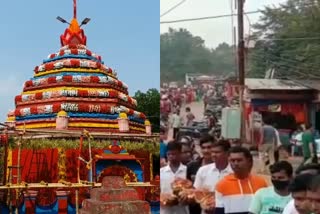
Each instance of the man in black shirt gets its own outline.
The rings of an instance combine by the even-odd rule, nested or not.
[[[209,135],[206,135],[202,138],[200,140],[200,144],[202,156],[199,160],[197,160],[190,162],[187,166],[187,179],[192,180],[190,181],[194,182],[196,174],[199,168],[202,166],[212,163],[211,149],[214,142],[214,138],[208,134]],[[199,204],[190,204],[189,206],[189,210],[190,214],[201,214],[201,208]]]
[[[181,162],[185,165],[187,165],[192,162],[193,158],[192,157],[192,150],[191,146],[187,143],[181,143],[182,147],[181,156]]]

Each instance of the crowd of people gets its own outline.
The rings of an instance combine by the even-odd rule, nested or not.
[[[161,118],[160,122],[162,127],[165,127],[166,130],[173,129],[172,139],[175,139],[180,128],[183,127],[190,127],[194,126],[195,118],[191,108],[189,107],[191,103],[196,102],[203,103],[204,107],[203,116],[198,122],[204,122],[210,129],[216,125],[218,121],[217,115],[221,116],[221,109],[217,110],[215,107],[218,99],[223,97],[223,91],[221,87],[216,87],[206,84],[195,86],[190,85],[179,88],[171,88],[167,87],[161,88],[160,113]],[[182,111],[185,111],[185,117],[182,116]],[[186,107],[183,110],[182,107]]]
[[[296,154],[303,157],[301,164],[302,165],[309,163],[318,163],[318,155],[319,145],[317,145],[317,133],[314,129],[311,124],[302,125],[298,125],[297,131],[293,132],[289,145],[283,144],[280,139],[278,130],[273,126],[271,124],[269,120],[265,119],[261,129],[262,134],[261,135],[262,137],[258,145],[258,149],[261,155],[260,160],[261,160],[260,171],[263,174],[266,170],[267,163],[273,162],[279,159],[279,153],[282,158],[289,160],[290,157],[294,158]]]
[[[218,91],[221,95],[222,91],[222,88],[216,89],[212,86],[207,84],[201,84],[203,85],[196,86],[188,85],[190,86],[185,86],[180,88],[178,87],[173,88],[165,87],[161,88],[160,93],[161,97],[160,104],[160,111],[162,116],[168,116],[169,114],[178,110],[183,106],[187,105],[193,102],[203,102],[205,107],[208,103],[210,98],[217,95]]]
[[[178,135],[182,126],[192,127],[195,117],[189,104],[197,100],[204,103],[204,114],[210,107],[209,97],[216,99],[220,95],[214,87],[204,88],[203,92],[198,88],[192,87],[188,89],[170,89],[162,90],[161,114],[168,116],[167,123],[161,124],[160,139],[160,163],[161,210],[161,214],[265,214],[320,214],[320,166],[317,162],[316,148],[314,141],[314,132],[311,125],[307,125],[301,129],[300,138],[295,137],[299,134],[294,132],[295,139],[301,140],[303,161],[296,171],[292,165],[291,160],[290,149],[281,143],[279,132],[269,119],[265,118],[261,125],[260,136],[255,147],[259,154],[258,163],[253,164],[255,160],[252,154],[252,150],[245,147],[238,141],[232,141],[217,137],[208,132],[202,135],[199,141],[198,150],[193,138],[189,136]],[[170,130],[172,128],[172,136],[168,136]],[[181,111],[186,111],[183,118]],[[188,189],[182,186],[187,185]]]
[[[261,214],[320,214],[320,165],[311,163],[302,165],[295,173],[291,164],[286,161],[278,161],[269,166],[271,180],[269,181],[252,171],[253,165],[253,156],[247,148],[238,146],[232,147],[228,141],[221,140],[217,142],[210,136],[205,136],[201,141],[201,153],[204,155],[200,158],[193,159],[192,151],[189,147],[183,148],[184,144],[173,141],[168,143],[166,154],[162,157],[168,161],[160,170],[161,194],[172,194],[172,184],[176,178],[191,180],[194,189],[205,189],[213,193],[215,205],[209,209],[205,210],[200,207],[192,198],[186,197],[178,197],[178,203],[168,206],[161,206],[161,214],[221,214],[225,213],[240,214],[244,213]]]

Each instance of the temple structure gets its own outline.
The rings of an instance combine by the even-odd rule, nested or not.
[[[16,109],[8,114],[8,122],[12,126],[13,122],[17,129],[52,129],[81,130],[85,129],[89,131],[102,132],[150,133],[151,133],[150,123],[144,114],[136,111],[137,105],[137,101],[128,95],[128,86],[117,78],[117,72],[104,64],[101,56],[89,50],[86,45],[87,39],[81,26],[91,20],[87,18],[79,25],[76,14],[76,1],[74,1],[74,16],[69,26],[60,38],[61,43],[61,47],[58,52],[51,54],[38,66],[34,67],[34,76],[24,84],[23,92],[15,98]],[[59,21],[66,22],[63,18],[58,17]]]

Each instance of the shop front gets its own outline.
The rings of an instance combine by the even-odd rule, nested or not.
[[[304,102],[287,102],[279,100],[264,100],[254,99],[246,103],[245,106],[246,120],[248,129],[247,136],[254,143],[258,143],[261,138],[261,133],[260,129],[262,125],[262,120],[263,122],[266,118],[269,122],[271,126],[272,124],[279,132],[282,144],[288,144],[291,133],[295,130],[299,124],[306,124],[308,121],[308,103]]]
[[[295,130],[299,124],[305,124],[310,122],[310,109],[312,102],[315,98],[316,91],[315,89],[294,81],[289,80],[271,79],[246,79],[245,84],[246,84],[245,93],[245,107],[244,111],[246,118],[247,138],[250,142],[255,143],[261,141],[261,131],[262,121],[266,120],[279,131],[281,143],[285,144],[289,143],[290,134]],[[260,122],[256,122],[260,120]]]

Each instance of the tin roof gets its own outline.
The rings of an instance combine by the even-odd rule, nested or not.
[[[246,78],[245,80],[245,84],[248,89],[251,90],[313,90],[313,88],[311,87],[306,86],[306,84],[302,84],[297,81],[290,80],[272,79],[262,79]]]
[[[320,91],[320,80],[297,80],[294,82],[296,82],[307,87]]]

